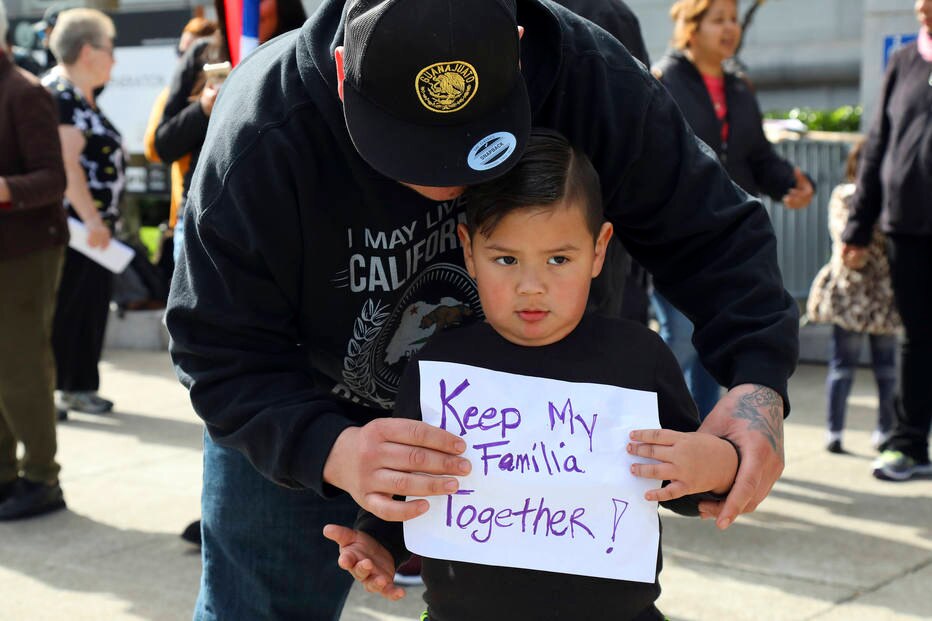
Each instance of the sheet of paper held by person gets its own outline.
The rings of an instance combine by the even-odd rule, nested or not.
[[[428,498],[430,511],[403,524],[406,545],[412,552],[434,558],[644,582],[654,582],[659,540],[658,503],[645,501],[644,494],[658,483],[632,476],[630,466],[636,460],[625,451],[630,430],[659,427],[656,393],[597,384],[568,382],[504,373],[460,364],[425,361],[419,362],[421,415],[425,421],[464,438],[473,469],[456,494]]]
[[[135,255],[135,251],[130,247],[113,238],[106,249],[94,248],[90,247],[87,242],[87,233],[85,225],[74,217],[68,217],[68,226],[70,235],[69,246],[73,249],[83,254],[115,274],[122,273]]]

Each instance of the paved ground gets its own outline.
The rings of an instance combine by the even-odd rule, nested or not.
[[[784,477],[760,509],[721,534],[708,523],[664,514],[664,592],[660,605],[674,621],[733,620],[907,621],[932,618],[932,479],[893,485],[876,481],[867,475],[873,454],[868,445],[876,401],[870,375],[860,373],[852,398],[846,456],[833,456],[822,450],[823,366],[803,366],[791,382],[794,411],[787,424],[788,465]],[[198,513],[201,429],[172,373],[166,354],[116,350],[107,352],[102,367],[102,393],[118,402],[117,411],[112,417],[75,415],[59,429],[62,481],[70,511],[25,522],[0,525],[0,619],[7,621],[189,620],[200,572],[199,557],[177,534]],[[355,590],[342,617],[344,621],[397,621],[414,619],[423,606],[417,589],[402,603],[388,604]]]

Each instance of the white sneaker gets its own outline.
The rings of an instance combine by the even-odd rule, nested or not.
[[[114,404],[110,401],[102,398],[94,391],[69,392],[65,391],[56,391],[55,396],[55,405],[58,411],[75,411],[93,414],[103,414],[112,411]]]
[[[845,452],[842,446],[842,432],[835,432],[827,431],[825,445],[827,451],[836,454],[844,454]]]
[[[917,476],[932,476],[932,462],[920,463],[898,450],[886,450],[873,462],[873,476],[878,479],[889,481],[905,481]]]

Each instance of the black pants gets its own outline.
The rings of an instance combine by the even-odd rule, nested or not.
[[[58,295],[53,327],[52,343],[56,361],[57,377],[57,389],[65,391],[96,391],[99,386],[98,367],[109,310],[112,286],[112,272],[70,248],[66,254]]]
[[[904,326],[905,334],[900,361],[900,377],[896,402],[896,421],[893,434],[885,448],[900,451],[922,463],[928,463],[928,438],[932,421],[932,236],[919,236],[890,235],[888,242],[888,251],[894,295]]]

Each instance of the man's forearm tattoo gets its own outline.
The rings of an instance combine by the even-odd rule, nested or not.
[[[749,420],[749,429],[761,432],[776,452],[783,455],[783,405],[782,398],[773,390],[765,386],[755,385],[753,392],[740,396],[734,417]]]

